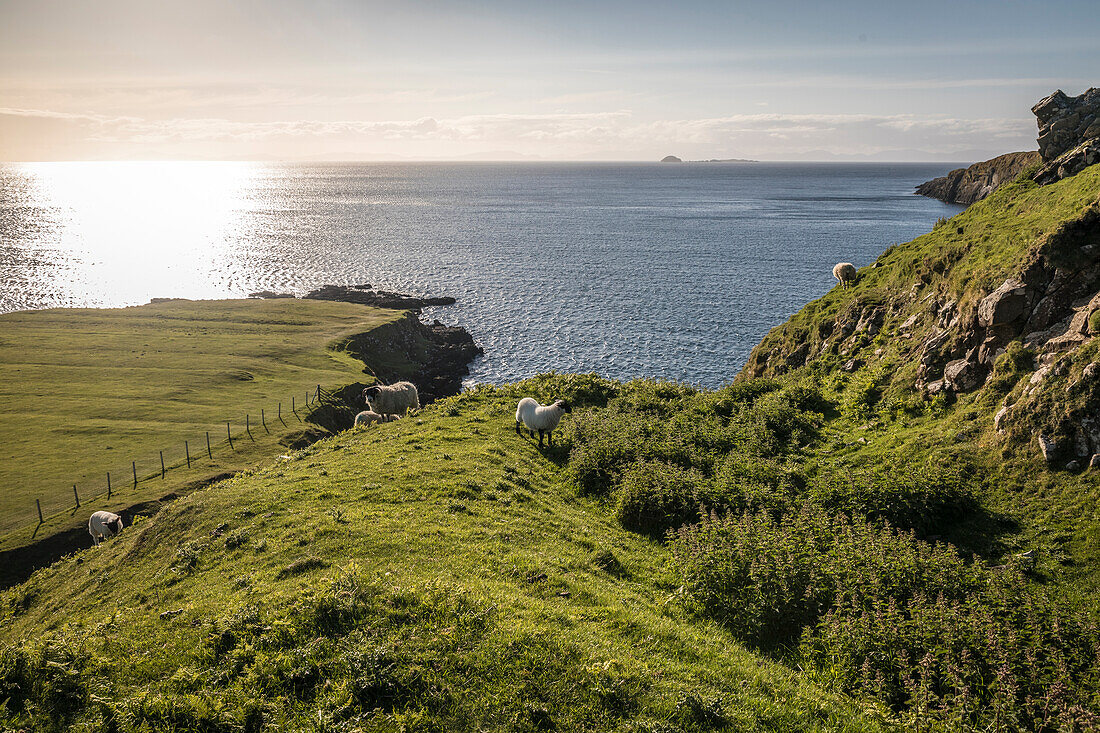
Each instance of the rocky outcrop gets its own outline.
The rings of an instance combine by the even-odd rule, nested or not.
[[[1037,119],[1039,134],[1037,140],[1044,165],[1032,178],[1037,182],[1044,185],[1075,175],[1083,169],[1100,161],[1100,88],[1092,88],[1077,97],[1070,97],[1059,89],[1036,104],[1032,109]]]
[[[387,383],[402,380],[412,381],[417,387],[423,404],[460,392],[463,378],[469,373],[469,363],[483,351],[464,328],[445,325],[438,321],[428,324],[421,322],[416,313],[409,312],[406,317],[349,340],[341,346],[367,365],[365,371]],[[412,374],[406,370],[410,361],[418,366]]]
[[[410,310],[418,310],[428,306],[438,306],[451,305],[456,302],[454,298],[449,296],[424,298],[380,290],[372,290],[367,286],[350,286],[326,285],[303,296],[304,299],[312,299],[347,302],[383,308]]]
[[[933,179],[918,186],[916,190],[917,194],[937,199],[947,203],[968,205],[987,197],[1001,185],[1018,177],[1024,169],[1041,161],[1039,152],[1013,152],[965,168],[955,169],[945,176]]]
[[[409,380],[417,384],[423,404],[461,392],[463,378],[469,373],[469,363],[484,351],[474,341],[472,335],[462,327],[445,325],[437,320],[429,324],[420,321],[418,312],[424,307],[452,305],[457,301],[452,297],[419,297],[373,289],[369,283],[349,286],[328,285],[307,294],[302,298],[353,303],[377,307],[413,311],[404,318],[347,341],[342,346],[367,364],[367,372],[386,382]],[[412,374],[390,365],[388,359],[378,360],[377,354],[403,354],[399,362],[412,362],[420,365]],[[282,298],[296,296],[266,291],[249,294],[253,298]]]
[[[1027,312],[1029,301],[1029,296],[1026,284],[1010,278],[994,291],[980,301],[978,308],[978,321],[980,326],[987,327],[1007,324],[1016,320]]]
[[[1086,167],[1100,162],[1100,136],[1084,142],[1044,166],[1033,176],[1033,180],[1042,185],[1046,185],[1077,174]]]
[[[1039,130],[1038,145],[1044,163],[1049,163],[1088,139],[1100,137],[1100,89],[1092,88],[1077,97],[1070,97],[1061,90],[1056,91],[1033,106],[1032,111],[1036,116]]]
[[[665,157],[659,162],[666,163],[680,163],[684,161],[678,157],[673,155],[669,155]]]

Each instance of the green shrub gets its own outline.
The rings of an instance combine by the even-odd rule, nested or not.
[[[771,457],[810,444],[817,436],[817,428],[822,416],[815,410],[823,401],[819,392],[805,387],[796,386],[765,394],[747,411],[740,416],[740,421],[748,427],[745,449],[754,456]]]
[[[705,495],[705,479],[697,472],[666,464],[639,461],[628,468],[615,492],[615,515],[624,528],[654,537],[663,537],[667,531],[687,523],[697,521],[699,517],[698,505]]]
[[[583,494],[605,494],[609,492],[624,468],[634,461],[642,447],[649,443],[651,434],[659,428],[651,422],[609,410],[588,410],[573,414],[564,431],[564,437],[571,443],[569,469]]]
[[[518,383],[511,388],[518,398],[522,396],[531,396],[543,404],[548,404],[558,399],[565,399],[574,409],[588,407],[605,407],[610,400],[618,394],[620,387],[618,383],[593,373],[583,374],[559,374],[555,372],[541,374]]]
[[[901,714],[908,728],[958,730],[1087,730],[1100,725],[1100,631],[1081,613],[1064,607],[1015,572],[989,576],[964,596],[951,598],[941,594],[921,593],[905,601],[863,594],[842,594],[816,627],[805,631],[800,650],[804,662],[829,671],[845,691],[875,697]]]
[[[966,563],[947,545],[930,545],[889,527],[848,518],[808,505],[800,512],[779,517],[766,513],[706,517],[700,524],[679,529],[671,545],[690,609],[724,623],[738,637],[766,648],[787,647],[798,637],[802,665],[820,670],[849,694],[873,696],[899,714],[907,729],[1084,730],[1100,725],[1100,630],[1085,612],[1064,605],[1011,569],[993,570],[981,563]]]
[[[800,511],[777,518],[768,512],[706,516],[699,525],[680,528],[671,544],[675,561],[681,573],[689,607],[726,625],[740,638],[767,647],[786,645],[798,638],[803,628],[816,622],[840,592],[862,593],[870,597],[891,597],[902,603],[916,593],[939,592],[953,596],[964,592],[976,582],[973,572],[950,549],[928,545],[896,530],[829,513],[808,503]]]
[[[804,484],[804,479],[799,472],[781,465],[777,460],[766,458],[752,458],[738,452],[732,452],[725,456],[715,474],[713,488],[707,498],[707,508],[725,512],[732,511],[739,514],[746,510],[756,510],[764,508],[780,510],[789,506],[795,496]]]
[[[712,411],[721,416],[728,417],[732,415],[735,410],[743,406],[750,406],[762,395],[779,390],[782,385],[777,380],[760,378],[732,384],[710,393],[702,393],[701,398],[702,402]]]
[[[974,510],[975,502],[968,486],[968,478],[973,475],[972,467],[954,457],[940,465],[934,462],[912,463],[900,459],[884,461],[883,466],[865,470],[828,470],[815,477],[809,489],[809,497],[827,509],[874,520],[885,520],[897,527],[916,530],[924,534],[938,534],[943,527]]]

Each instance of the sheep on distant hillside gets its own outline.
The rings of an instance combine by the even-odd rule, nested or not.
[[[520,427],[521,423],[528,429],[532,437],[537,429],[539,436],[539,448],[543,447],[543,436],[547,437],[548,445],[552,447],[552,432],[558,425],[564,413],[571,412],[571,408],[565,400],[558,400],[548,406],[541,405],[533,398],[525,397],[517,405],[515,431],[521,435]]]
[[[849,284],[854,282],[858,271],[852,263],[843,262],[835,265],[832,272],[835,277],[843,288],[847,288]]]
[[[363,392],[364,398],[371,410],[385,417],[402,415],[409,411],[420,407],[417,389],[412,383],[403,381],[390,385],[377,385],[366,388]]]
[[[119,515],[105,511],[96,511],[90,517],[88,523],[88,530],[92,537],[95,545],[98,546],[101,540],[109,538],[120,533],[123,526],[123,520]]]
[[[354,426],[369,425],[375,423],[382,422],[384,419],[382,415],[371,410],[358,412],[354,420]]]

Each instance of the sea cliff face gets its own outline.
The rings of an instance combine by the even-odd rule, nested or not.
[[[916,190],[917,194],[938,199],[947,203],[969,205],[987,197],[1001,185],[1016,178],[1025,168],[1040,162],[1040,153],[1032,151],[1010,153],[964,168],[955,169],[945,176],[936,178],[919,185]]]

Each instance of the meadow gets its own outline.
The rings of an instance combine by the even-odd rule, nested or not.
[[[404,313],[341,303],[282,299],[274,300],[171,301],[118,309],[57,309],[0,314],[0,510],[0,536],[25,527],[27,535],[38,520],[35,499],[39,497],[46,517],[74,506],[73,483],[84,498],[106,492],[106,474],[111,471],[115,507],[155,498],[203,477],[234,471],[278,452],[280,437],[303,429],[292,409],[293,398],[301,416],[303,404],[319,384],[327,387],[371,379],[358,359],[333,344],[399,319]],[[160,450],[168,467],[185,465],[185,440],[193,459],[192,471],[171,471],[171,481],[160,481]],[[227,420],[234,436],[234,450],[227,445]],[[206,432],[211,434],[213,461],[207,456]],[[141,484],[133,487],[133,461]],[[252,438],[245,432],[247,414]]]

